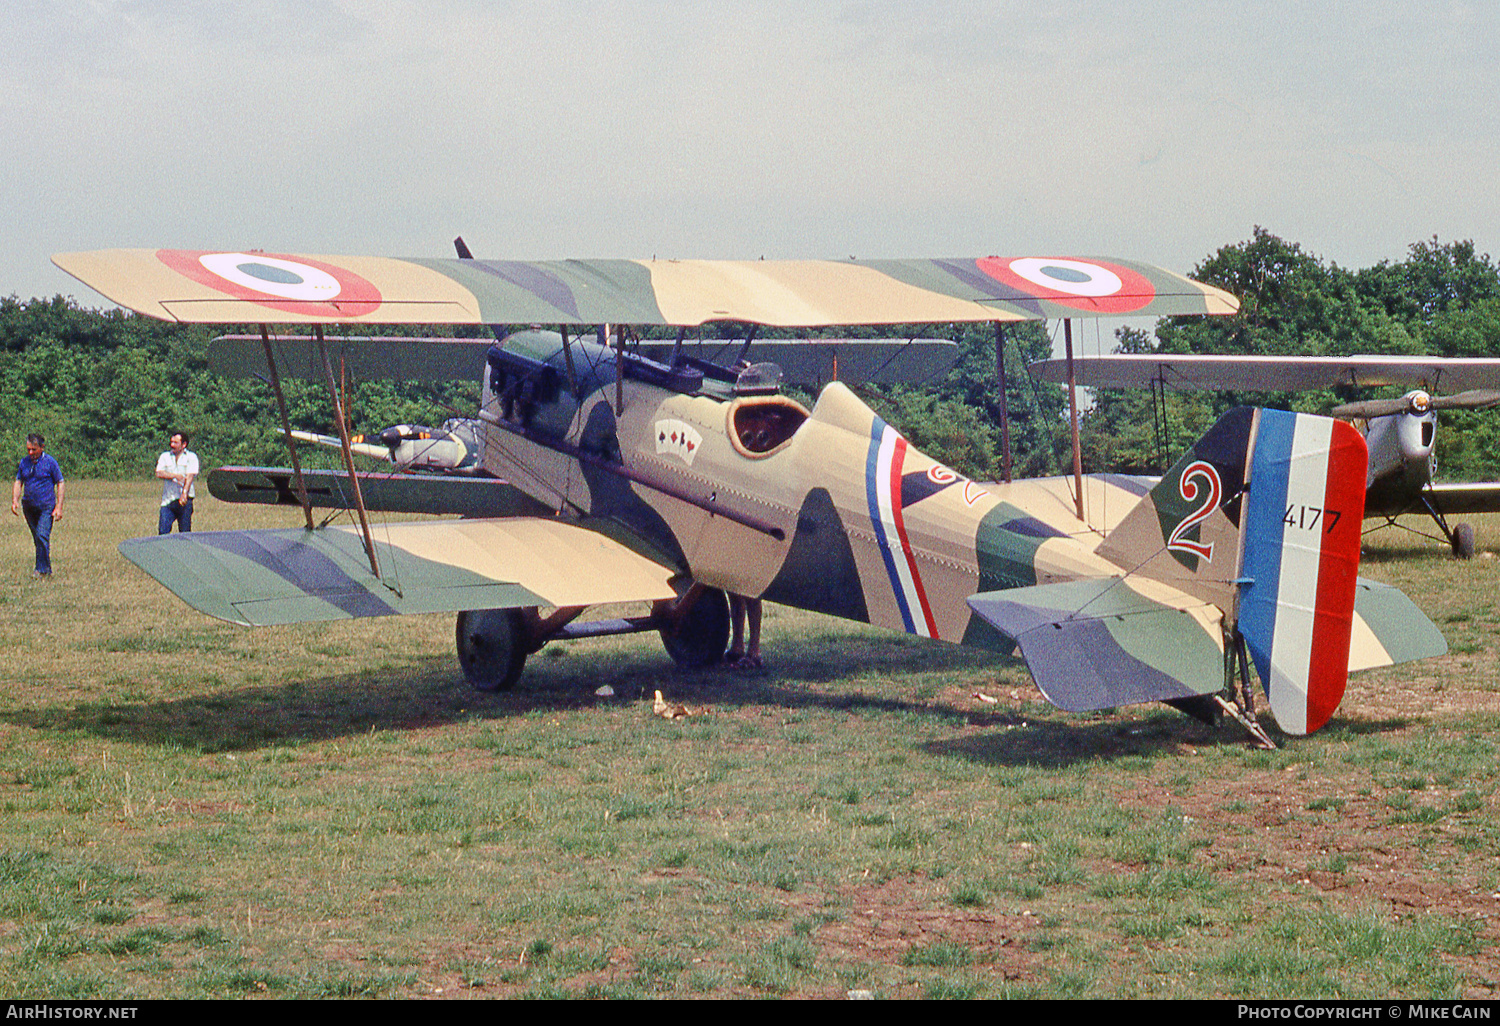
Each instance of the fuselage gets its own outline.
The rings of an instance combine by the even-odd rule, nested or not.
[[[557,335],[532,331],[508,339],[492,353],[486,387],[487,434],[482,465],[565,515],[619,534],[622,528],[638,548],[706,585],[933,638],[985,643],[985,626],[973,617],[966,599],[981,592],[1117,574],[1120,570],[1093,552],[1101,537],[1146,492],[1146,485],[1129,478],[1090,479],[1094,524],[1077,521],[1068,480],[1044,479],[1004,484],[978,484],[927,458],[842,384],[828,384],[811,410],[765,386],[763,379],[705,366],[673,369],[626,355],[624,387],[615,388],[616,353],[596,344],[573,342],[571,375]]]

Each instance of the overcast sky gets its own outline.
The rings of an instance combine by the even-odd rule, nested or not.
[[[0,33],[0,295],[73,295],[90,307],[104,300],[50,265],[51,252],[124,246],[448,256],[457,233],[482,257],[888,257],[1087,254],[1135,258],[1185,272],[1221,246],[1247,239],[1257,223],[1344,267],[1401,259],[1414,240],[1472,238],[1481,251],[1500,255],[1500,5],[1429,0],[1034,2],[627,0],[537,3],[490,0],[8,0]]]

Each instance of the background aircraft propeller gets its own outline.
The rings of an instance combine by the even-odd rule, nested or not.
[[[1448,396],[1430,396],[1427,392],[1416,391],[1401,397],[1352,402],[1335,407],[1331,412],[1334,416],[1370,419],[1404,413],[1425,414],[1428,410],[1461,409],[1481,409],[1500,405],[1500,390],[1486,389],[1474,389]]]

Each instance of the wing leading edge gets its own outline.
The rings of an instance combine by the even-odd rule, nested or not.
[[[501,520],[432,521],[380,527],[376,547],[382,578],[371,575],[359,533],[353,528],[204,532],[133,539],[120,544],[120,552],[200,613],[248,626],[477,609],[586,605],[671,598],[674,572],[595,532],[557,521],[518,518]]]

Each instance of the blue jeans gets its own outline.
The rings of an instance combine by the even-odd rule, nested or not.
[[[183,533],[191,532],[191,526],[193,502],[192,497],[184,500],[174,500],[160,508],[158,535],[164,535],[170,533],[174,522],[178,524],[179,531]]]
[[[53,512],[51,508],[43,509],[22,504],[22,510],[34,541],[35,551],[35,572],[42,575],[50,575],[52,571],[50,560],[50,536],[53,524]]]

